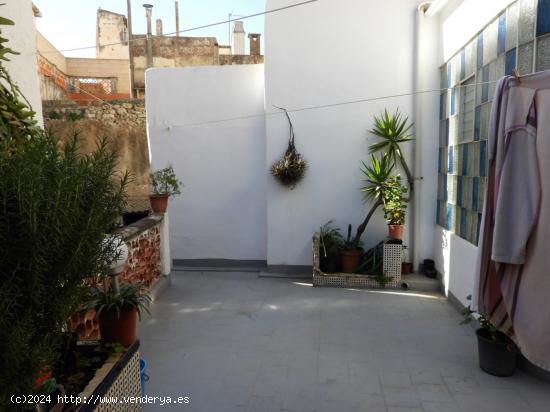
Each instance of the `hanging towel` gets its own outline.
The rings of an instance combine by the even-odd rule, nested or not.
[[[550,274],[550,254],[548,250],[550,239],[550,116],[541,114],[550,112],[550,71],[523,77],[520,85],[511,77],[500,79],[495,92],[489,126],[488,156],[489,160],[488,181],[479,243],[477,280],[473,306],[503,332],[512,338],[531,362],[550,371]]]

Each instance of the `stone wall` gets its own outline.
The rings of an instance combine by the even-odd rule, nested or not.
[[[45,127],[51,129],[55,135],[61,142],[65,142],[78,132],[79,147],[80,153],[89,153],[96,149],[98,141],[105,136],[110,140],[112,148],[118,152],[119,159],[117,169],[122,172],[127,171],[131,174],[132,180],[127,186],[128,202],[127,211],[132,212],[149,210],[149,152],[146,128],[145,106],[143,100],[125,100],[106,103],[95,103],[85,106],[78,106],[73,102],[44,102]]]

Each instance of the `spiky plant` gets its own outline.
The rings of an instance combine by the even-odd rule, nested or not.
[[[392,178],[394,177],[394,167],[395,163],[391,157],[387,154],[385,154],[379,159],[373,155],[371,155],[370,164],[362,163],[361,171],[364,176],[364,185],[361,190],[364,194],[365,201],[371,201],[375,202],[383,201],[385,191],[390,187]]]
[[[391,161],[395,164],[399,163],[402,167],[406,175],[412,193],[414,189],[414,179],[406,161],[401,146],[404,143],[414,140],[410,132],[414,124],[408,122],[408,117],[404,117],[398,109],[392,114],[386,110],[379,116],[374,116],[374,126],[369,132],[380,138],[380,141],[370,146],[369,151],[372,154],[381,152],[388,156]]]
[[[287,149],[283,158],[275,162],[271,167],[271,173],[276,180],[282,185],[293,189],[303,178],[307,169],[307,163],[303,156],[297,152],[295,145],[295,137],[293,125],[287,110],[283,108],[278,108],[283,110],[289,123],[290,135]]]

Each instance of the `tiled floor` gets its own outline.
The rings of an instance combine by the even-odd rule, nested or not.
[[[153,396],[190,396],[190,404],[172,407],[178,410],[215,412],[247,411],[254,412],[287,411],[305,412],[392,411],[515,411],[550,411],[550,386],[518,372],[513,378],[494,378],[478,369],[475,337],[470,326],[459,326],[460,315],[439,295],[404,293],[397,291],[366,291],[312,288],[307,284],[285,279],[258,278],[255,273],[210,273],[174,272],[172,285],[154,305],[151,318],[145,318],[139,327],[143,353],[149,364],[147,394]],[[166,410],[167,406],[161,406],[148,404],[145,411]]]

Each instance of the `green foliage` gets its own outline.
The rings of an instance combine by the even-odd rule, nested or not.
[[[303,178],[307,169],[307,163],[303,156],[297,152],[295,145],[295,136],[292,122],[286,109],[282,108],[278,108],[284,111],[289,125],[290,135],[287,149],[283,158],[273,163],[270,170],[273,176],[281,185],[293,189]]]
[[[67,113],[67,120],[68,120],[72,122],[85,118],[82,112],[72,112],[74,111]]]
[[[320,241],[321,251],[324,257],[326,257],[330,255],[338,252],[338,250],[342,248],[344,241],[339,228],[333,228],[331,225],[333,220],[330,220],[326,223],[320,227]]]
[[[403,225],[405,220],[406,210],[406,204],[403,195],[407,193],[407,187],[401,184],[401,180],[399,175],[398,175],[391,178],[387,183],[386,188],[383,193],[384,215],[385,220],[391,225]]]
[[[177,179],[177,177],[172,166],[171,165],[161,170],[152,172],[150,175],[151,184],[153,189],[153,193],[157,195],[161,195],[166,194],[170,196],[180,195],[181,193],[180,187],[182,187],[183,183]]]
[[[360,272],[365,271],[368,273],[378,273],[382,271],[383,267],[383,252],[384,242],[382,241],[372,248],[365,252],[361,261],[358,271]]]
[[[373,277],[377,282],[381,288],[385,288],[387,284],[391,282],[392,281],[392,277],[386,276],[381,270],[379,273],[373,276]]]
[[[86,292],[84,280],[108,271],[108,265],[116,258],[116,250],[111,242],[104,242],[105,233],[114,226],[124,210],[126,176],[115,177],[116,155],[109,150],[105,139],[100,142],[95,152],[85,156],[78,155],[76,137],[60,150],[55,138],[49,133],[41,132],[21,146],[14,138],[0,141],[0,277],[0,404],[5,404],[6,396],[15,393],[31,393],[33,380],[40,368],[53,364],[59,355],[57,351],[67,320],[79,306]]]
[[[356,237],[352,237],[352,225],[350,224],[349,223],[348,227],[346,240],[344,241],[343,248],[347,250],[353,250],[361,248],[363,246],[363,242],[359,239]]]
[[[414,140],[409,133],[414,124],[408,122],[408,117],[403,117],[398,108],[392,115],[386,109],[382,115],[374,117],[374,127],[369,132],[380,138],[380,141],[370,146],[369,150],[371,154],[378,152],[382,152],[386,156],[395,164],[399,162],[405,171],[412,193],[413,189],[413,177],[407,164],[402,151],[401,144]]]
[[[54,111],[51,111],[47,116],[49,119],[56,120],[62,119],[62,115],[58,112]]]
[[[28,101],[24,98],[16,84],[12,81],[11,77],[3,64],[6,61],[10,61],[9,56],[19,54],[4,45],[9,41],[0,35],[0,141],[8,139],[12,139],[19,142],[28,140],[35,134],[39,132],[39,128],[35,119],[35,112],[33,112]],[[13,25],[14,22],[4,17],[0,17],[0,26],[7,25]]]
[[[113,287],[92,286],[91,291],[91,295],[89,299],[88,307],[93,308],[97,311],[98,316],[103,312],[116,312],[119,316],[121,311],[129,310],[135,307],[140,319],[143,310],[149,313],[148,307],[151,301],[151,297],[142,283],[138,283],[124,284],[120,285],[118,294]]]
[[[379,159],[372,154],[370,164],[363,162],[361,170],[364,176],[364,186],[360,189],[364,194],[365,201],[377,202],[384,201],[385,193],[389,189],[396,176],[394,174],[394,166],[395,164],[388,155],[384,155]]]
[[[483,315],[472,310],[470,304],[461,311],[464,317],[460,324],[469,324],[474,319],[473,315],[477,314],[478,316],[475,318],[479,324],[480,328],[484,330],[487,336],[494,342],[499,341],[503,341],[510,340],[501,332]],[[473,296],[468,295],[467,300],[471,300]]]

